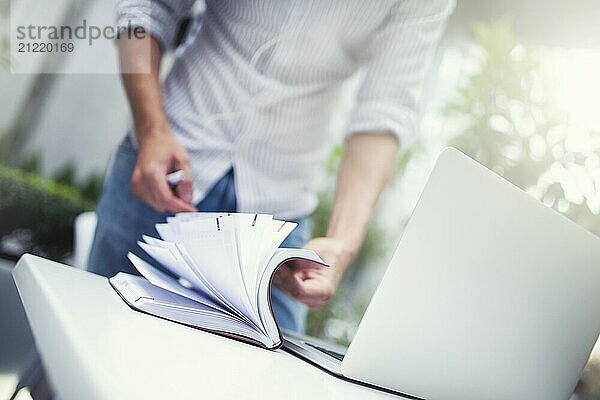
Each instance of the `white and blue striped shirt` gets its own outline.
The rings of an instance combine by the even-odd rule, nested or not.
[[[405,147],[416,134],[422,85],[446,19],[454,8],[454,0],[283,0],[271,1],[249,0],[207,0],[205,11],[199,21],[193,25],[184,42],[176,51],[174,63],[163,84],[164,105],[173,133],[188,151],[191,159],[197,200],[201,199],[217,180],[230,169],[234,170],[238,211],[270,213],[280,218],[297,218],[310,214],[317,205],[316,184],[319,172],[332,143],[332,122],[336,104],[342,93],[343,84],[359,70],[365,71],[346,130],[347,134],[359,132],[391,131]],[[118,7],[118,25],[142,26],[156,38],[164,49],[172,49],[180,21],[191,14],[195,0],[121,0]]]

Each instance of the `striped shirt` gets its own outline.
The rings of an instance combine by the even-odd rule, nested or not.
[[[316,208],[318,175],[334,140],[332,121],[345,83],[360,70],[362,77],[353,108],[345,128],[346,133],[390,131],[405,148],[416,134],[423,82],[447,18],[454,8],[454,0],[283,0],[271,1],[249,0],[207,0],[204,12],[192,25],[182,45],[177,48],[173,65],[163,83],[164,106],[172,131],[189,153],[194,177],[195,201],[200,201],[216,181],[233,167],[234,171],[238,211],[270,213],[280,218],[294,219],[308,215]],[[118,6],[118,26],[142,26],[167,50],[173,48],[180,20],[191,15],[195,0],[121,0]]]

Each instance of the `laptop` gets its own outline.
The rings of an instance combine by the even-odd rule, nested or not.
[[[570,397],[600,332],[600,239],[540,202],[457,150],[449,147],[439,156],[386,272],[372,299],[348,349],[289,333],[284,336],[287,350],[340,377],[411,397],[433,400],[565,400]]]

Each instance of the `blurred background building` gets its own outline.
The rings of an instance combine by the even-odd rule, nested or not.
[[[397,243],[437,153],[447,145],[455,145],[540,200],[600,236],[600,80],[597,75],[600,70],[600,3],[594,0],[563,1],[459,0],[457,10],[452,16],[427,87],[427,104],[424,108],[419,141],[402,155],[394,181],[384,196],[362,252],[333,302],[310,316],[309,333],[343,342],[349,341]],[[130,125],[130,116],[118,75],[105,74],[89,75],[72,74],[78,63],[117,63],[115,50],[109,46],[96,54],[97,59],[60,58],[58,67],[64,74],[15,75],[10,73],[7,34],[9,6],[17,13],[45,13],[55,19],[54,24],[93,16],[112,24],[115,0],[57,0],[49,3],[30,0],[0,0],[0,252],[8,259],[28,250],[65,260],[72,250],[72,222],[79,212],[93,210],[111,153]],[[323,169],[323,194],[315,218],[315,235],[325,231],[336,167],[342,150],[336,147]],[[353,87],[349,82],[347,104],[340,104],[337,119],[340,131],[350,109]],[[592,388],[595,368],[591,365],[586,373],[589,397],[600,398],[600,390]]]

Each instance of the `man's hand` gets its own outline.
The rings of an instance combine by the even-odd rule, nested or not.
[[[355,252],[344,242],[338,239],[323,237],[313,239],[306,244],[305,248],[314,250],[330,267],[315,268],[313,264],[298,260],[292,261],[279,268],[274,277],[274,285],[279,289],[294,299],[312,308],[318,308],[332,299],[345,271],[355,257]]]
[[[170,132],[155,135],[149,134],[144,135],[139,147],[138,156],[131,180],[131,189],[134,195],[158,212],[175,212],[196,211],[192,204],[193,185],[189,159],[187,152],[175,139]],[[184,179],[179,182],[173,191],[167,182],[167,174],[177,170],[184,170]]]
[[[368,227],[372,212],[381,191],[392,174],[396,163],[399,146],[394,136],[385,132],[357,133],[348,138],[339,173],[336,194],[326,237],[313,239],[304,247],[313,250],[331,267],[315,269],[314,265],[301,261],[291,262],[279,268],[274,278],[274,285],[293,298],[313,308],[317,308],[331,300],[344,273],[358,252]]]
[[[161,50],[158,41],[148,34],[141,38],[137,35],[123,35],[119,40],[119,50],[122,73],[122,78],[133,116],[135,132],[139,145],[138,157],[131,179],[131,189],[134,195],[158,212],[170,212],[197,211],[192,205],[192,177],[187,152],[175,139],[170,131],[168,121],[163,107],[159,76]],[[168,185],[167,175],[177,170],[184,170],[184,179],[177,184],[174,190]]]

